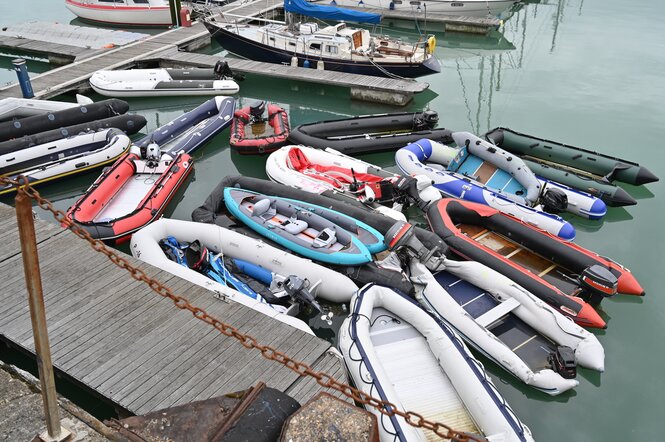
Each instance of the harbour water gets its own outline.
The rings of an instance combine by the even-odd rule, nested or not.
[[[439,111],[441,126],[478,133],[501,126],[630,159],[646,165],[664,180],[644,187],[624,186],[639,201],[636,207],[610,208],[605,221],[589,221],[568,217],[578,230],[576,242],[630,267],[647,292],[645,299],[620,295],[603,303],[602,310],[609,329],[597,333],[606,351],[606,373],[600,374],[582,369],[578,373],[580,384],[575,390],[553,398],[526,387],[487,361],[486,366],[500,391],[539,441],[662,440],[660,427],[665,381],[662,375],[665,326],[665,294],[661,293],[660,272],[665,271],[665,242],[660,215],[665,215],[665,155],[663,129],[665,121],[665,24],[659,2],[625,2],[618,0],[545,0],[519,5],[501,29],[485,37],[437,33],[437,54],[444,68],[440,74],[422,78],[431,84],[430,91],[417,97],[407,110],[417,110],[427,107]],[[390,107],[350,101],[346,90],[250,76],[240,85],[242,102],[260,98],[276,102],[289,110],[292,125],[342,116],[396,111]],[[228,129],[195,155],[195,169],[186,188],[175,198],[166,216],[188,220],[191,214],[223,176],[237,173],[265,178],[263,157],[241,157],[228,148]],[[32,20],[69,22],[74,18],[59,0],[31,0],[3,8],[2,25]],[[199,104],[203,99],[175,99],[130,99],[131,111],[146,116],[149,131]],[[67,209],[99,174],[92,173],[40,188],[43,195],[56,201],[58,208]],[[384,24],[384,33],[417,39],[416,24],[397,22]],[[365,156],[365,160],[395,169],[392,153]],[[0,57],[0,85],[13,80],[8,57]],[[313,321],[316,332],[329,339],[334,333],[330,326]],[[30,59],[30,70],[39,73],[48,67]],[[221,49],[215,46],[205,51],[217,54]]]

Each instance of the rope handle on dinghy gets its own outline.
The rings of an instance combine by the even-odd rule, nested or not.
[[[78,237],[88,242],[92,249],[106,256],[112,263],[128,272],[133,279],[146,284],[159,295],[172,301],[176,308],[191,312],[195,318],[213,327],[225,336],[234,338],[244,347],[249,350],[254,349],[258,350],[264,358],[278,362],[301,376],[312,377],[320,386],[334,390],[358,403],[375,408],[382,414],[388,416],[400,416],[411,426],[429,430],[442,438],[457,441],[486,441],[482,437],[458,431],[443,423],[430,420],[416,412],[398,410],[393,403],[384,401],[336,379],[325,371],[316,371],[307,363],[294,359],[270,346],[262,344],[253,336],[243,333],[235,327],[212,316],[203,309],[191,304],[188,299],[175,294],[172,289],[164,285],[159,281],[148,276],[145,271],[134,266],[116,251],[107,247],[102,241],[95,239],[83,228],[68,218],[66,213],[55,208],[52,202],[42,197],[25,176],[19,176],[16,180],[0,176],[0,185],[14,186],[17,191],[17,197],[27,197],[35,201],[40,208],[51,213],[58,223]]]

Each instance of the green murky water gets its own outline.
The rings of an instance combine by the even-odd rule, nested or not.
[[[548,138],[597,149],[646,164],[655,173],[665,179],[665,148],[663,144],[665,85],[665,23],[659,2],[628,2],[616,0],[545,0],[518,6],[501,31],[482,37],[437,33],[437,54],[443,63],[443,72],[426,78],[432,90],[416,98],[407,111],[429,107],[439,111],[442,126],[480,133],[499,125]],[[665,242],[660,215],[665,214],[665,185],[661,181],[645,188],[625,187],[640,203],[630,208],[611,208],[604,222],[571,219],[578,231],[577,243],[613,258],[632,269],[648,293],[644,299],[622,296],[604,302],[603,311],[609,323],[608,331],[598,333],[607,353],[606,374],[579,370],[580,387],[554,399],[523,386],[490,363],[486,364],[500,391],[540,441],[661,440],[660,422],[664,413],[665,382],[662,375],[665,328],[665,293],[661,293],[660,272],[665,271]],[[265,98],[288,107],[292,124],[357,114],[394,111],[389,107],[349,101],[347,90],[251,77],[241,84],[241,99]],[[264,158],[240,157],[228,148],[228,129],[195,155],[195,172],[166,215],[185,220],[224,175],[232,173],[264,177]],[[39,20],[69,22],[73,19],[60,0],[32,0],[12,3],[12,10],[4,9],[1,25],[35,19],[34,11],[40,10]],[[198,99],[131,100],[132,111],[146,115],[150,130],[201,103]],[[56,201],[59,208],[66,209],[98,175],[92,173],[41,189],[44,195]],[[417,27],[411,23],[386,23],[384,33],[417,38]],[[9,59],[0,57],[0,85],[13,80]],[[392,154],[377,154],[365,158],[382,166],[393,166]],[[30,70],[39,73],[48,67],[31,60]],[[318,330],[329,339],[331,330]],[[208,52],[220,52],[219,47],[211,47]]]

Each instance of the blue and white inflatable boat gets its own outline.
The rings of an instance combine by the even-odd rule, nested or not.
[[[527,190],[523,183],[507,174],[509,179],[504,180],[502,193],[492,189],[477,180],[463,174],[450,170],[444,166],[450,163],[453,167],[458,169],[464,158],[457,157],[459,150],[427,139],[422,139],[398,150],[395,155],[395,161],[403,173],[409,175],[425,175],[433,181],[433,186],[439,190],[443,195],[487,205],[541,229],[549,232],[566,240],[572,240],[575,236],[575,230],[573,226],[561,217],[513,200],[506,194],[510,193],[526,201],[536,198],[539,191],[534,188]],[[537,180],[534,175],[533,180]]]

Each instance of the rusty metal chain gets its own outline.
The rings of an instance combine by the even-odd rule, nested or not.
[[[485,440],[476,436],[455,430],[443,423],[428,420],[416,412],[398,410],[394,404],[377,398],[345,383],[339,381],[323,371],[316,371],[306,363],[295,360],[274,348],[260,343],[252,336],[242,333],[235,327],[211,316],[204,310],[191,304],[186,298],[174,294],[169,287],[150,277],[142,270],[133,266],[113,249],[109,249],[102,241],[95,239],[81,227],[69,219],[63,211],[56,209],[50,201],[42,197],[37,190],[33,188],[25,177],[21,176],[16,180],[0,176],[0,184],[10,184],[16,186],[18,191],[35,201],[40,208],[51,213],[63,228],[67,228],[78,237],[87,241],[94,250],[107,256],[109,260],[119,267],[126,270],[134,279],[145,283],[160,296],[170,299],[178,309],[190,311],[195,318],[210,325],[226,336],[236,338],[246,349],[257,349],[267,359],[278,362],[300,375],[312,377],[323,387],[335,390],[361,404],[370,406],[389,417],[396,415],[402,417],[410,426],[426,429],[445,439],[462,442],[471,440],[481,442]]]

